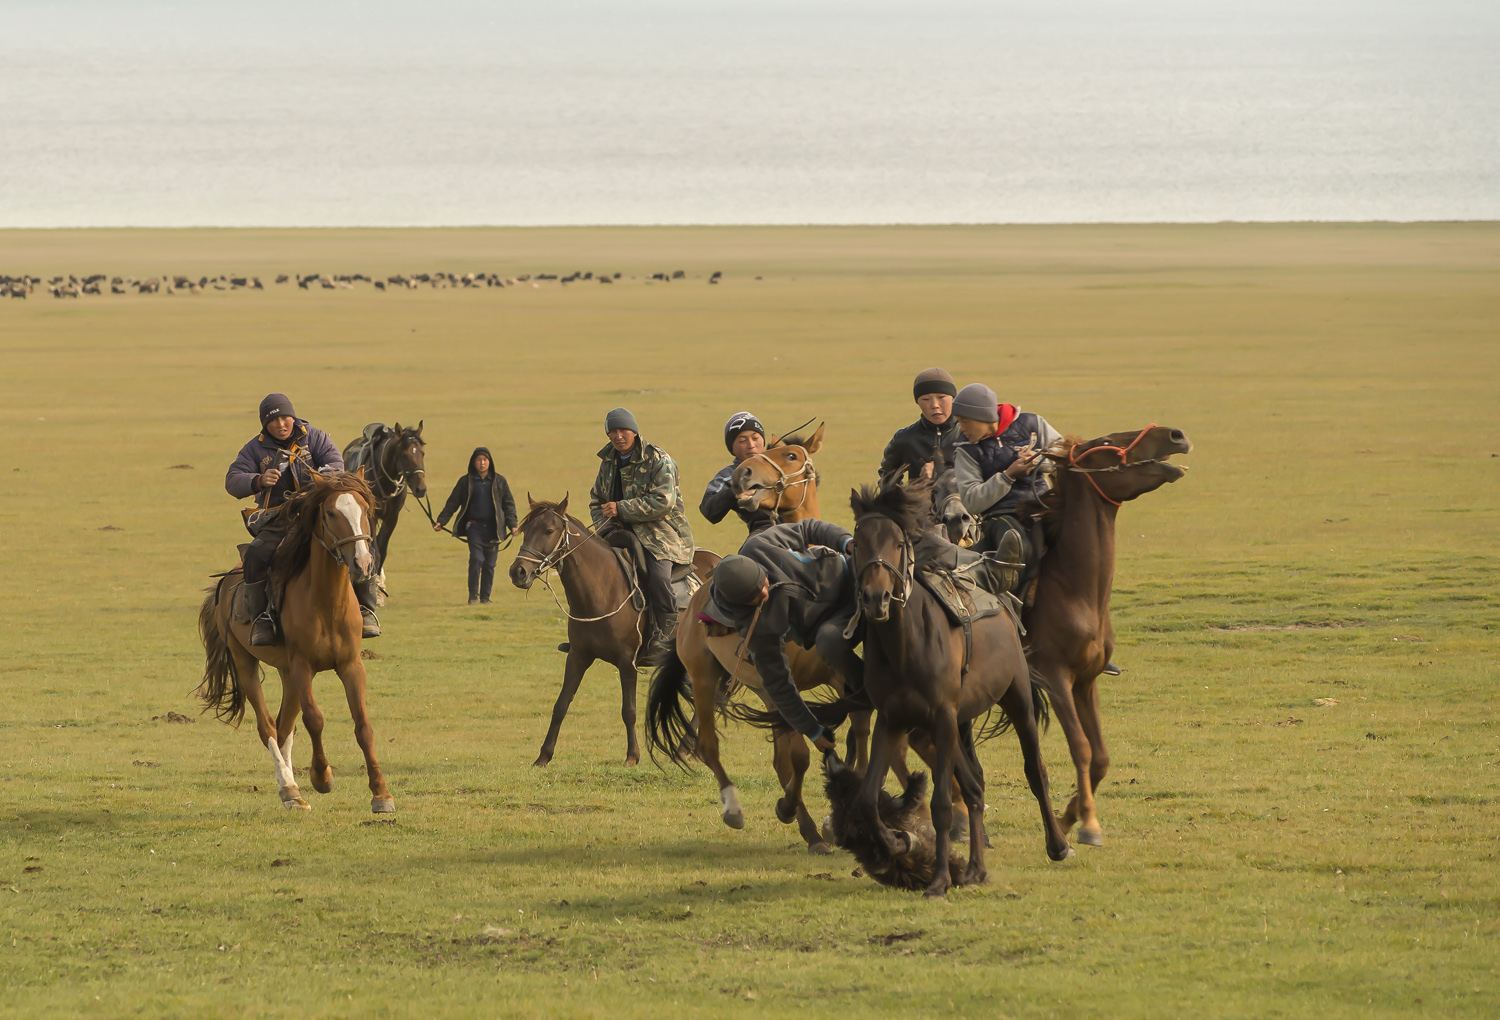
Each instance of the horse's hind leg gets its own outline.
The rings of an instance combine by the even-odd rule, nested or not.
[[[1048,856],[1053,861],[1065,860],[1074,853],[1066,838],[1066,825],[1058,819],[1051,804],[1047,771],[1042,757],[1039,730],[1033,714],[1033,704],[1030,688],[1020,686],[1026,681],[1019,681],[1012,685],[1000,699],[1001,706],[1011,721],[1022,750],[1025,775],[1040,808]]]
[[[362,661],[357,657],[339,665],[336,670],[344,686],[357,741],[363,753],[369,786],[372,795],[371,810],[375,813],[394,813],[394,802],[374,753],[374,735],[366,704],[366,673]]]
[[[279,795],[284,806],[290,809],[310,810],[311,806],[302,797],[294,777],[293,748],[296,720],[302,704],[302,691],[310,687],[311,671],[303,664],[292,662],[286,668],[278,670],[282,685],[282,696],[275,729],[268,747],[278,768]]]
[[[585,673],[596,658],[580,650],[580,642],[571,642],[565,663],[564,681],[554,706],[549,729],[537,758],[533,763],[534,767],[546,766],[553,757],[563,721]],[[631,703],[632,724],[634,712],[634,697]],[[631,738],[634,744],[633,728]],[[622,669],[622,686],[624,682]]]
[[[988,844],[984,823],[984,774],[974,746],[972,721],[959,726],[959,752],[955,756],[955,780],[962,799],[968,809],[966,838],[970,844],[969,860],[961,881],[962,886],[986,882],[987,874],[984,858]],[[955,826],[959,820],[955,816]]]
[[[832,853],[832,849],[824,840],[805,805],[802,792],[806,773],[811,761],[806,740],[794,730],[777,728],[774,739],[774,765],[784,792],[783,797],[776,802],[775,811],[778,820],[785,824],[796,820],[800,833],[808,845],[809,853],[820,854]]]
[[[933,723],[932,736],[936,749],[931,806],[931,820],[936,833],[933,879],[924,894],[925,898],[943,898],[951,885],[949,862],[953,816],[952,795],[958,739],[956,715],[952,707],[944,707],[937,713]]]
[[[956,778],[953,784],[954,812],[953,820],[950,830],[950,836],[956,842],[963,842],[969,839],[971,824],[970,814],[965,803]],[[937,751],[932,736],[925,731],[917,730],[906,737],[906,747],[915,752],[922,761],[936,774]],[[904,785],[907,779],[903,778],[900,780]]]
[[[331,792],[333,779],[332,770],[327,757],[323,741],[324,716],[314,699],[312,686],[310,682],[301,694],[302,715],[313,749],[313,753],[309,773],[311,782],[315,790],[325,794]],[[288,744],[292,738],[288,736]]]
[[[621,716],[627,735],[627,751],[625,761],[626,766],[636,766],[641,758],[636,729],[638,672],[632,661],[627,659],[624,664],[618,666],[620,675],[622,702]]]
[[[715,716],[716,696],[721,671],[716,669],[716,660],[711,666],[706,657],[695,656],[693,662],[686,662],[692,686],[695,717],[698,721],[695,754],[702,763],[709,768],[718,784],[721,818],[731,828],[740,829],[744,828],[744,814],[736,786],[729,778],[720,758]]]
[[[1110,763],[1109,756],[1103,740],[1099,704],[1099,690],[1097,678],[1080,684],[1075,688],[1074,699],[1080,723],[1090,746],[1091,752],[1089,774],[1091,795],[1095,794],[1107,774]]]

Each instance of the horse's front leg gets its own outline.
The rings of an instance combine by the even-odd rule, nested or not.
[[[371,809],[373,813],[391,813],[395,811],[394,800],[388,788],[374,751],[375,739],[366,704],[366,671],[358,655],[335,668],[344,687],[354,726],[355,736],[364,756],[369,788],[372,794]]]
[[[292,753],[296,719],[301,707],[302,690],[310,688],[312,671],[309,665],[302,660],[292,659],[286,668],[278,670],[282,684],[282,697],[275,732],[267,743],[276,768],[280,799],[287,809],[311,810],[311,805],[302,798],[294,776]]]
[[[897,743],[885,721],[884,713],[876,713],[871,738],[870,761],[856,800],[854,813],[861,819],[862,826],[876,839],[891,857],[900,856],[910,851],[911,835],[903,833],[900,841],[879,817],[878,807],[880,794],[890,767],[892,750]]]
[[[596,661],[596,657],[583,651],[579,641],[570,641],[565,666],[565,672],[563,684],[555,703],[548,731],[537,758],[533,763],[534,767],[546,766],[554,755],[562,724],[587,669]]]
[[[622,704],[621,717],[627,734],[627,750],[624,764],[629,767],[637,766],[641,757],[636,728],[638,671],[632,659],[627,659],[616,664],[620,674]]]
[[[936,833],[933,879],[924,894],[925,898],[942,898],[951,886],[951,878],[949,862],[953,816],[952,793],[958,739],[956,717],[952,707],[945,707],[937,714],[932,730],[932,736],[936,749],[931,806],[931,820]]]
[[[1092,777],[1092,750],[1075,705],[1071,674],[1064,671],[1056,674],[1048,674],[1048,687],[1053,715],[1063,729],[1075,767],[1077,790],[1060,819],[1062,830],[1067,833],[1075,823],[1079,823],[1078,842],[1087,845],[1102,846],[1103,839],[1094,804]]]
[[[314,699],[313,686],[310,681],[306,688],[301,692],[302,718],[307,728],[308,735],[313,746],[313,754],[309,772],[312,785],[319,793],[331,793],[333,777],[331,766],[328,760],[323,742],[324,716]]]

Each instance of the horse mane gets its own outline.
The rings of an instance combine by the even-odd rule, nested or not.
[[[877,488],[867,485],[851,493],[851,506],[857,523],[861,518],[871,515],[883,516],[896,524],[907,537],[916,537],[927,527],[931,514],[931,480],[924,479],[908,484],[883,484]]]
[[[331,475],[314,474],[311,486],[292,495],[278,512],[287,523],[287,533],[276,550],[271,570],[274,585],[283,586],[304,569],[309,559],[319,512],[326,502],[340,494],[349,493],[363,499],[373,514],[376,499],[368,483],[358,473],[338,472]]]
[[[1038,498],[1025,498],[1015,507],[1018,519],[1039,521],[1043,526],[1045,538],[1050,542],[1055,541],[1060,528],[1066,501],[1063,487],[1058,481],[1048,487],[1048,491]],[[1091,441],[1075,435],[1066,435],[1060,446],[1055,446],[1047,451],[1045,456],[1054,461],[1058,469],[1054,474],[1059,475],[1064,471],[1074,449]]]
[[[567,519],[582,526],[582,522],[561,508],[563,503],[543,500],[533,502],[527,513],[521,520],[518,526],[518,530],[525,527],[543,513],[548,512],[555,512]]]

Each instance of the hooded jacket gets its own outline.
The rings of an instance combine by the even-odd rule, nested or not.
[[[518,520],[514,501],[506,479],[496,471],[494,459],[488,448],[479,446],[471,454],[468,472],[458,480],[443,508],[436,518],[438,525],[446,524],[456,509],[457,517],[452,532],[455,538],[464,538],[468,529],[468,509],[473,499],[473,486],[481,482],[474,462],[481,453],[490,459],[490,482],[496,536],[501,538],[516,528]]]
[[[682,503],[677,469],[672,457],[638,436],[631,459],[622,466],[615,448],[608,443],[598,454],[601,464],[590,494],[591,520],[597,532],[611,523],[628,526],[640,540],[648,556],[678,564],[692,563],[694,542]],[[603,514],[602,504],[616,501],[618,514],[612,521]]]
[[[342,455],[327,433],[313,427],[304,419],[295,418],[291,435],[283,442],[275,441],[265,429],[244,445],[226,473],[225,488],[230,495],[240,499],[253,496],[259,508],[275,508],[285,502],[289,495],[310,483],[313,473],[329,474],[344,470]],[[262,489],[260,476],[285,459],[290,459],[290,465],[270,490]]]
[[[948,420],[940,425],[933,424],[924,417],[897,432],[886,446],[880,467],[881,478],[896,472],[898,480],[919,478],[925,465],[935,461],[934,477],[942,474],[945,469],[953,464],[955,447],[964,439],[955,416],[950,416]]]

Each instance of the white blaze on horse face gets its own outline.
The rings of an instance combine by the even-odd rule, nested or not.
[[[354,535],[364,534],[363,515],[359,504],[351,494],[344,493],[337,496],[335,506],[347,519]],[[361,571],[368,572],[374,563],[368,541],[362,539],[353,543],[355,564]]]

